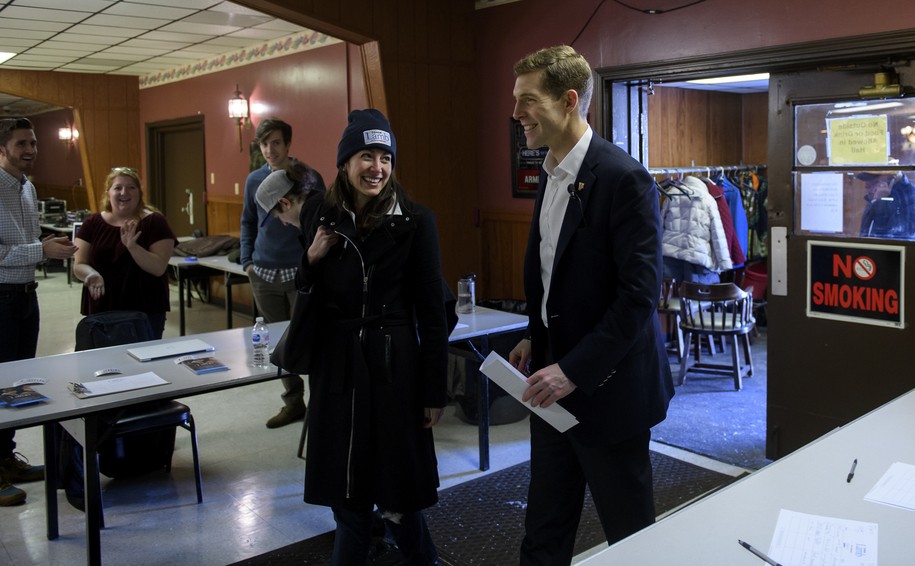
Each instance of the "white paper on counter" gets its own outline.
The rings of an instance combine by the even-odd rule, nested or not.
[[[523,394],[528,387],[525,376],[512,366],[503,358],[495,352],[491,352],[480,367],[480,371],[527,408],[542,418],[560,432],[564,432],[579,423],[577,419],[561,405],[555,403],[546,408],[539,407],[533,407],[521,400]]]

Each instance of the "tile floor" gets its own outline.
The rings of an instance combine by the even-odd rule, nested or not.
[[[330,510],[302,502],[304,462],[295,456],[302,425],[296,424],[270,431],[263,425],[280,407],[280,384],[271,382],[182,399],[191,407],[197,423],[203,482],[204,503],[196,505],[190,445],[186,431],[178,430],[171,474],[157,473],[130,480],[103,479],[106,528],[101,534],[103,563],[121,565],[155,565],[166,564],[225,565],[331,530],[334,525]],[[20,484],[29,496],[22,506],[0,508],[0,563],[14,565],[68,565],[84,563],[86,554],[83,514],[69,506],[60,491],[60,537],[53,541],[46,540],[44,484]],[[79,319],[80,284],[67,285],[65,272],[50,272],[47,279],[38,275],[42,320],[39,356],[73,351],[75,327]],[[452,405],[435,432],[440,472],[443,488],[479,477],[477,429],[456,419]],[[491,472],[510,466],[529,458],[527,420],[491,428]],[[225,323],[224,309],[195,301],[187,316],[187,334],[223,328]],[[43,463],[40,426],[16,432],[17,449],[34,463]],[[736,475],[740,471],[664,446],[657,446],[669,454],[678,455]],[[166,328],[165,337],[177,336],[177,292],[173,285],[173,315]],[[250,318],[236,313],[234,320],[236,327],[251,324]]]

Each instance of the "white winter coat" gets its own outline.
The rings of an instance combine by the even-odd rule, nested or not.
[[[682,260],[699,265],[716,272],[725,271],[733,267],[727,245],[726,237],[717,204],[702,181],[694,176],[686,176],[681,183],[682,191],[690,196],[675,196],[666,198],[662,207],[662,225],[663,229],[662,248],[663,256]],[[671,189],[671,194],[678,195],[677,189]]]

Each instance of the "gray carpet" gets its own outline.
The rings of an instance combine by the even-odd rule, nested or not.
[[[483,564],[517,564],[518,551],[523,535],[523,519],[529,479],[529,463],[526,462],[441,491],[439,503],[424,513],[443,566],[459,566]],[[658,453],[652,453],[656,510],[660,514],[731,482],[735,479]],[[328,564],[333,546],[333,532],[329,532],[235,564],[235,566],[283,566],[295,564]],[[586,499],[575,548],[577,554],[601,544],[605,539],[589,495]],[[400,553],[384,544],[379,531],[370,563],[377,566],[398,564]]]
[[[652,440],[685,449],[729,464],[756,470],[771,462],[765,457],[767,376],[766,329],[760,328],[759,335],[753,338],[751,344],[751,355],[754,365],[754,375],[743,379],[743,390],[735,391],[732,378],[690,372],[684,385],[678,387],[669,409],[667,419],[652,430]],[[730,350],[709,360],[718,363],[728,362]],[[671,361],[675,379],[679,367],[673,355]]]

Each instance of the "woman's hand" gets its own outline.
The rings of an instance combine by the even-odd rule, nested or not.
[[[137,243],[138,238],[142,232],[137,230],[138,222],[136,219],[130,219],[123,224],[120,228],[120,235],[122,243],[129,251],[138,244]]]
[[[430,408],[428,407],[423,409],[425,414],[423,428],[431,428],[437,424],[441,418],[443,414],[444,408]]]
[[[314,266],[319,261],[325,257],[329,251],[339,241],[339,235],[330,229],[324,226],[319,226],[314,239],[308,249],[307,254],[309,265]]]
[[[105,294],[105,287],[104,278],[97,271],[87,277],[84,282],[90,296],[93,300],[97,300]]]

